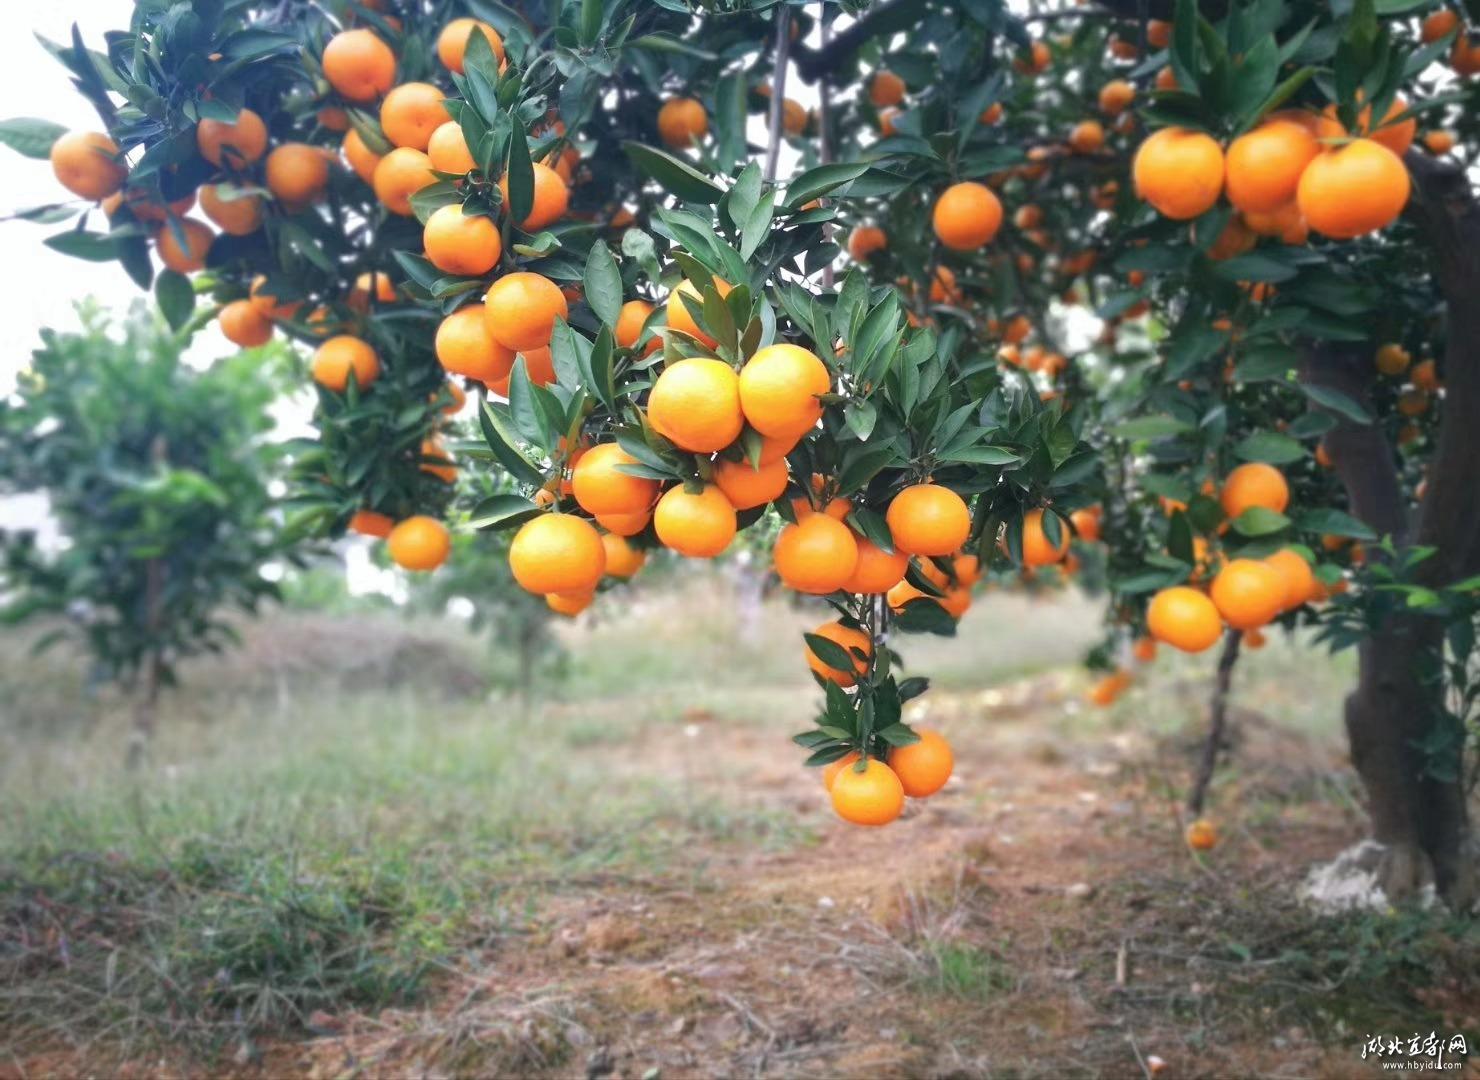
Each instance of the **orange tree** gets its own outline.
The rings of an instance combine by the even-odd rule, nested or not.
[[[468,3],[141,8],[105,58],[74,44],[57,50],[103,113],[111,143],[62,142],[35,121],[0,128],[13,144],[51,153],[61,179],[83,198],[117,197],[108,231],[70,230],[52,243],[76,254],[121,258],[142,278],[148,239],[176,272],[207,266],[202,287],[318,347],[322,449],[304,469],[303,512],[324,527],[387,530],[398,562],[427,568],[446,555],[447,453],[436,440],[446,371],[482,388],[482,447],[456,448],[463,462],[502,469],[521,487],[464,510],[472,525],[514,528],[512,572],[561,611],[580,610],[602,578],[610,535],[706,558],[776,508],[775,570],[794,589],[830,596],[840,619],[807,641],[829,703],[819,727],[801,738],[821,765],[861,752],[834,804],[852,820],[886,819],[904,792],[941,778],[943,749],[897,725],[898,705],[921,685],[895,676],[887,629],[947,629],[977,572],[1044,577],[1086,563],[1111,584],[1113,633],[1093,661],[1117,669],[1096,696],[1109,701],[1160,641],[1196,652],[1224,639],[1223,692],[1240,644],[1270,622],[1314,623],[1337,644],[1361,644],[1363,672],[1348,722],[1394,894],[1432,873],[1452,901],[1474,896],[1473,840],[1465,810],[1473,539],[1469,434],[1462,421],[1476,358],[1462,303],[1476,282],[1475,203],[1458,154],[1474,144],[1476,48],[1460,11],[1430,2],[1099,3],[1013,15],[1002,5],[885,0],[875,5],[735,3],[728,12],[586,0],[527,11]],[[748,113],[763,110],[770,137],[758,168],[745,135]],[[815,115],[785,95],[789,71],[819,88]],[[197,190],[204,209],[230,236],[179,219]],[[783,140],[799,152],[799,173],[772,184]],[[835,283],[836,242],[859,267]],[[1417,123],[1450,117],[1411,149]],[[186,295],[168,272],[161,295]],[[1430,490],[1415,513],[1423,464]]]
[[[280,470],[278,449],[264,440],[275,380],[263,376],[264,354],[241,354],[198,372],[180,362],[186,335],[172,330],[157,316],[137,311],[124,323],[122,340],[114,340],[101,313],[85,308],[83,330],[72,335],[47,332],[11,399],[0,402],[0,491],[44,493],[67,544],[54,552],[39,548],[31,531],[0,530],[0,578],[8,601],[0,614],[9,623],[42,616],[60,623],[37,642],[42,647],[73,636],[83,643],[100,677],[118,680],[136,692],[135,737],[130,753],[137,756],[151,730],[159,690],[175,682],[177,663],[193,655],[230,647],[237,635],[223,614],[230,609],[254,611],[277,590],[260,572],[265,563],[288,554],[280,523],[275,521],[267,485]]]

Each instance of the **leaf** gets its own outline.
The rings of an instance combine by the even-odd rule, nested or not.
[[[842,672],[856,671],[857,667],[855,659],[847,649],[831,639],[806,632],[803,636],[808,648],[822,664],[835,671]]]
[[[1254,506],[1243,511],[1233,522],[1233,528],[1242,535],[1252,537],[1269,535],[1283,530],[1291,524],[1290,519],[1282,514],[1264,507]]]
[[[27,157],[35,159],[45,159],[49,157],[53,144],[68,131],[64,126],[42,119],[21,117],[0,121],[0,142]]]
[[[623,148],[633,166],[682,200],[713,205],[725,192],[692,166],[674,156],[631,140],[622,142]]]
[[[176,271],[167,269],[159,274],[154,283],[156,300],[161,311],[171,328],[178,331],[188,322],[196,306],[196,296],[188,277]]]
[[[951,616],[937,601],[927,598],[917,598],[908,602],[894,618],[892,624],[894,628],[906,633],[930,633],[946,637],[954,636],[956,632],[956,622]]]
[[[904,746],[911,745],[920,741],[920,736],[905,723],[894,723],[876,732],[877,736],[887,742],[892,746]]]
[[[1004,447],[988,445],[968,446],[941,454],[939,459],[946,461],[994,465],[1004,465],[1015,464],[1022,460],[1020,455]]]
[[[1276,465],[1289,463],[1302,459],[1306,456],[1306,450],[1300,442],[1286,435],[1274,432],[1256,432],[1241,440],[1233,450],[1242,460],[1264,462]]]
[[[1375,531],[1358,519],[1342,511],[1330,508],[1318,508],[1302,512],[1295,518],[1296,528],[1304,532],[1327,534],[1370,542],[1378,539]]]
[[[45,238],[43,243],[52,249],[67,255],[93,262],[101,262],[110,261],[118,257],[118,248],[113,238],[106,235],[78,230],[71,230]]]
[[[510,136],[506,175],[510,217],[513,221],[522,222],[528,217],[533,207],[534,195],[534,180],[533,165],[530,155],[525,127],[516,114],[510,113],[512,128]]]
[[[869,162],[848,162],[822,165],[808,170],[797,177],[788,185],[786,207],[796,209],[807,203],[829,193],[859,177],[871,167]]]
[[[540,470],[519,451],[512,425],[504,412],[492,403],[485,400],[479,413],[480,425],[485,440],[496,457],[516,479],[534,486],[541,486],[545,480]]]
[[[622,281],[620,271],[610,250],[604,241],[598,239],[592,244],[586,263],[583,282],[586,300],[599,319],[608,326],[615,326],[619,318],[622,304]]]
[[[1315,403],[1340,414],[1357,424],[1366,425],[1372,423],[1372,417],[1363,406],[1345,394],[1332,388],[1301,382],[1300,389]]]
[[[1152,439],[1179,435],[1193,430],[1193,425],[1187,422],[1168,415],[1154,415],[1120,422],[1106,428],[1110,434],[1131,440]]]
[[[480,530],[492,530],[507,529],[531,519],[544,511],[531,500],[519,495],[505,493],[491,496],[481,501],[472,511],[468,525],[472,528]]]
[[[1292,279],[1298,275],[1297,268],[1283,261],[1257,252],[1252,252],[1214,263],[1214,274],[1226,281],[1236,282],[1281,283]]]

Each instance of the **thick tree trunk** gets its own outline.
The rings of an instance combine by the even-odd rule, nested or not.
[[[1445,363],[1446,396],[1436,450],[1428,475],[1428,490],[1415,529],[1403,500],[1392,450],[1379,427],[1341,420],[1325,441],[1356,516],[1401,547],[1413,543],[1435,546],[1436,554],[1421,565],[1421,581],[1437,587],[1480,570],[1480,423],[1480,240],[1480,208],[1463,174],[1413,153],[1408,162],[1417,184],[1412,212],[1432,252],[1436,280],[1445,295],[1448,317]],[[1353,762],[1366,790],[1374,837],[1382,847],[1377,879],[1391,900],[1409,898],[1430,882],[1454,910],[1469,910],[1480,897],[1480,865],[1466,801],[1463,762],[1455,762],[1454,780],[1433,776],[1419,744],[1438,722],[1439,686],[1425,684],[1421,672],[1432,669],[1443,647],[1443,623],[1399,610],[1359,648],[1360,680],[1346,702],[1345,715]],[[1337,389],[1358,402],[1367,403],[1372,376],[1371,347],[1324,347],[1313,350],[1301,375],[1307,382]]]

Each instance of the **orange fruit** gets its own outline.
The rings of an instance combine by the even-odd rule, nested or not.
[[[745,510],[764,505],[780,497],[786,489],[789,475],[786,460],[782,458],[754,469],[748,460],[734,461],[721,457],[714,464],[713,478],[715,483],[737,510]]]
[[[1467,77],[1480,73],[1480,43],[1476,43],[1468,32],[1461,32],[1455,39],[1450,55],[1450,65],[1458,75]]]
[[[362,535],[380,538],[385,538],[389,536],[395,524],[394,520],[387,515],[367,509],[360,509],[353,514],[347,526],[348,530]]]
[[[462,175],[477,170],[478,166],[469,149],[461,126],[457,121],[449,120],[437,128],[430,137],[426,151],[432,168],[440,172]]]
[[[421,82],[410,82],[395,87],[387,94],[382,102],[379,115],[382,130],[388,140],[397,147],[408,147],[421,151],[426,151],[433,132],[450,119],[444,103],[446,97],[441,90],[432,84]]]
[[[469,304],[446,316],[438,327],[434,343],[435,351],[440,364],[450,373],[475,379],[487,385],[507,377],[515,362],[515,353],[494,340],[488,330],[483,304]]]
[[[886,513],[886,520],[896,549],[912,555],[933,556],[949,555],[963,546],[970,531],[970,512],[961,497],[949,489],[932,483],[921,483],[904,488],[891,502]]]
[[[499,343],[507,348],[522,352],[544,347],[549,344],[556,319],[569,317],[568,301],[555,283],[539,274],[526,271],[504,274],[494,282],[485,296],[485,308],[490,335]]]
[[[439,35],[436,44],[438,58],[446,68],[461,75],[464,71],[464,60],[466,49],[475,31],[481,32],[487,40],[502,72],[506,65],[505,49],[501,36],[492,25],[484,21],[461,16],[448,22]]]
[[[1217,142],[1206,134],[1176,127],[1168,127],[1154,133],[1142,143],[1134,158],[1133,176],[1137,194],[1166,217],[1182,221],[1198,217],[1216,203],[1224,185],[1225,165],[1223,153]]]
[[[523,524],[516,533],[509,550],[510,567],[518,584],[529,592],[537,594],[590,592],[595,589],[605,571],[606,550],[596,529],[586,520],[569,514],[545,513]]]
[[[1310,125],[1289,117],[1276,115],[1251,131],[1235,139],[1228,149],[1226,160],[1226,185],[1229,201],[1240,211],[1271,212],[1294,201],[1301,175],[1308,164],[1321,150]]]
[[[1194,653],[1205,651],[1217,642],[1222,635],[1223,625],[1218,609],[1204,593],[1186,586],[1175,586],[1158,591],[1153,597],[1147,609],[1147,628],[1153,638],[1185,652]]]
[[[1116,79],[1106,84],[1100,91],[1098,98],[1099,109],[1110,116],[1118,116],[1133,103],[1136,94],[1134,85],[1124,80]]]
[[[1043,513],[1042,509],[1033,509],[1024,514],[1022,542],[1024,565],[1031,567],[1050,565],[1060,562],[1068,551],[1070,539],[1069,530],[1060,524],[1058,545],[1051,544],[1042,525]]]
[[[1291,610],[1304,604],[1315,595],[1317,584],[1310,563],[1294,549],[1286,548],[1266,557],[1263,561],[1279,573],[1284,583],[1283,610]]]
[[[179,220],[176,226],[166,225],[156,234],[156,249],[162,262],[169,269],[185,274],[204,269],[206,256],[214,237],[208,226],[196,220],[185,218]],[[186,246],[182,248],[176,232],[183,232]]]
[[[658,111],[657,124],[660,136],[665,144],[674,149],[686,149],[702,138],[708,131],[707,115],[702,104],[693,98],[671,98],[664,102]]]
[[[878,111],[877,118],[878,127],[881,135],[887,137],[894,135],[897,131],[895,121],[902,115],[901,110],[894,108],[885,108]]]
[[[1459,19],[1455,12],[1448,8],[1441,8],[1422,19],[1421,27],[1421,39],[1426,44],[1437,41],[1452,32],[1459,24]]]
[[[1210,259],[1221,261],[1235,257],[1252,249],[1257,242],[1257,235],[1245,226],[1238,216],[1230,217],[1206,253]]]
[[[1449,153],[1456,144],[1456,138],[1453,133],[1446,130],[1433,130],[1425,133],[1423,140],[1425,147],[1432,153],[1436,155],[1443,155]]]
[[[856,261],[863,262],[874,252],[888,248],[887,237],[883,229],[873,226],[861,225],[854,228],[849,235],[847,245],[849,255]]]
[[[1048,46],[1042,41],[1033,41],[1027,53],[1013,62],[1014,69],[1022,74],[1037,74],[1046,70],[1050,63],[1051,55]]]
[[[66,188],[74,194],[87,199],[96,200],[109,196],[121,189],[127,177],[127,166],[118,160],[119,149],[116,143],[106,135],[93,132],[69,132],[58,138],[52,145],[49,156],[55,177]]]
[[[858,761],[860,754],[855,750],[822,768],[821,773],[824,789],[830,792],[833,783],[840,772],[844,769]]]
[[[854,766],[840,771],[834,779],[830,792],[834,810],[844,820],[854,824],[869,826],[881,826],[896,820],[903,809],[904,791],[899,779],[887,765],[876,759],[868,759],[864,773],[859,773]]]
[[[315,352],[312,364],[313,379],[325,388],[335,392],[344,392],[352,370],[358,387],[362,390],[372,384],[380,374],[379,358],[373,347],[361,339],[348,335],[337,335],[323,342]]]
[[[1185,841],[1192,850],[1205,851],[1213,849],[1219,840],[1215,825],[1209,820],[1201,818],[1192,822],[1186,827],[1185,836]]]
[[[1431,393],[1437,390],[1440,384],[1437,374],[1435,359],[1425,359],[1413,367],[1410,378],[1417,388]]]
[[[681,297],[687,295],[702,305],[702,294],[692,282],[684,280],[669,294],[666,304],[669,329],[684,332],[713,350],[717,342],[702,330],[698,326]],[[729,294],[732,286],[715,276],[713,283],[716,290],[722,298]]]
[[[879,595],[886,594],[903,580],[908,566],[909,556],[901,551],[887,552],[865,537],[855,534],[857,560],[852,574],[841,585],[842,590],[851,593],[865,595]]]
[[[1289,503],[1289,488],[1284,476],[1273,466],[1260,462],[1251,462],[1237,467],[1228,474],[1220,493],[1220,501],[1227,518],[1234,519],[1251,507],[1258,506],[1281,514]]]
[[[249,235],[261,226],[263,201],[259,195],[251,194],[230,198],[223,197],[219,185],[204,185],[199,189],[200,207],[208,218],[227,234],[237,236]]]
[[[1400,414],[1410,418],[1419,416],[1426,412],[1429,406],[1428,395],[1418,389],[1404,391],[1399,395],[1397,407]]]
[[[527,376],[533,384],[545,387],[556,380],[552,352],[548,346],[531,350],[523,350],[519,354],[524,360]]]
[[[937,198],[932,214],[933,227],[937,237],[946,247],[962,251],[980,248],[992,240],[1000,227],[1003,214],[1002,206],[996,195],[983,184],[968,181],[951,185]]]
[[[637,344],[647,320],[654,309],[652,304],[643,300],[629,300],[622,305],[617,322],[614,328],[614,336],[617,346],[625,348],[634,348]],[[649,355],[662,346],[662,339],[654,333],[642,349],[642,355]]]
[[[422,151],[408,147],[396,147],[383,156],[375,167],[372,179],[372,186],[379,201],[391,212],[404,216],[412,215],[410,199],[413,194],[436,181],[428,156]]]
[[[336,106],[326,106],[320,108],[316,114],[316,118],[321,126],[326,130],[341,134],[350,128],[349,115],[345,110]]]
[[[954,758],[950,745],[939,733],[932,730],[920,729],[917,733],[920,741],[908,745],[891,747],[886,758],[889,767],[896,774],[906,795],[912,798],[924,798],[936,793],[946,784],[953,770]]]
[[[595,595],[593,590],[551,593],[544,595],[547,606],[554,612],[570,617],[574,617],[586,609],[594,600]]]
[[[831,388],[831,376],[825,364],[813,352],[793,344],[774,344],[758,350],[743,366],[738,377],[741,408],[750,426],[763,435],[782,438],[810,430],[822,416],[823,407],[817,396],[828,393]]]
[[[764,466],[786,458],[801,441],[801,436],[789,436],[777,438],[762,435],[762,444],[759,459],[759,464]]]
[[[597,517],[598,523],[609,532],[618,536],[627,537],[636,535],[644,530],[652,518],[652,511],[646,510],[630,514],[604,514]]]
[[[267,292],[269,285],[267,277],[259,274],[254,278],[249,291],[249,297],[261,315],[274,319],[291,319],[302,306],[302,301],[280,301],[278,297]]]
[[[982,112],[978,119],[980,124],[989,125],[997,123],[1002,118],[1003,112],[1003,105],[999,102],[995,102]]]
[[[657,432],[681,449],[696,453],[713,453],[730,445],[741,433],[744,424],[738,377],[730,366],[717,359],[695,357],[682,359],[665,367],[650,390],[647,408],[649,421]]]
[[[1147,636],[1137,639],[1133,645],[1132,652],[1135,659],[1142,663],[1149,663],[1155,660],[1157,653],[1157,642],[1155,638]]]
[[[631,545],[623,536],[608,532],[602,535],[601,539],[606,555],[605,573],[609,576],[625,579],[629,579],[639,571],[646,562],[646,552]]]
[[[322,149],[303,143],[284,143],[271,151],[267,156],[265,168],[266,186],[276,198],[290,208],[296,208],[310,203],[323,193],[329,183],[329,158]]]
[[[1079,538],[1087,542],[1094,542],[1099,540],[1101,536],[1101,514],[1098,506],[1074,511],[1069,515],[1069,520]]]
[[[800,517],[798,521],[783,528],[777,538],[773,550],[773,566],[784,585],[798,592],[821,595],[837,591],[853,575],[858,559],[857,543],[853,533],[846,525],[827,514],[813,512]]]
[[[868,94],[871,103],[876,109],[901,104],[907,89],[904,80],[889,70],[878,70],[870,80]]]
[[[582,455],[573,468],[572,485],[575,499],[582,508],[594,516],[604,514],[628,514],[646,511],[656,501],[660,486],[658,481],[624,472],[618,466],[640,464],[616,443],[603,443],[592,447]]]
[[[1378,371],[1385,375],[1392,376],[1399,376],[1407,370],[1411,362],[1411,355],[1398,343],[1386,343],[1378,347],[1374,355],[1374,362]]]
[[[1075,125],[1068,137],[1067,142],[1073,151],[1080,154],[1092,154],[1103,148],[1105,140],[1104,127],[1097,120],[1085,120]]]
[[[1119,670],[1100,679],[1091,687],[1086,696],[1091,703],[1101,707],[1106,707],[1112,704],[1131,683],[1132,677],[1128,671]]]
[[[357,131],[351,129],[346,134],[342,144],[342,150],[346,159],[357,176],[367,185],[373,185],[375,171],[383,156],[372,151],[364,142]]]
[[[445,449],[438,438],[434,436],[423,440],[419,449],[421,457],[429,460],[421,462],[418,466],[421,470],[449,484],[454,483],[457,476],[457,469],[452,460],[451,456]]]
[[[449,403],[442,407],[441,412],[445,415],[455,415],[461,411],[466,404],[467,396],[462,386],[456,382],[450,380],[443,385],[451,399]],[[431,396],[434,400],[439,395],[435,392]]]
[[[196,126],[196,143],[201,156],[214,165],[242,169],[260,160],[266,151],[268,140],[268,131],[261,117],[250,109],[242,108],[234,122],[203,118]]]
[[[1408,110],[1407,102],[1400,95],[1395,95],[1383,119],[1374,130],[1371,126],[1372,109],[1369,104],[1359,113],[1355,134],[1369,137],[1401,157],[1411,146],[1417,130],[1417,120],[1412,116],[1398,123],[1397,118]],[[1332,103],[1323,111],[1317,123],[1317,135],[1327,139],[1340,139],[1350,134],[1338,119],[1336,104]]]
[[[389,46],[368,29],[352,29],[338,33],[326,44],[322,58],[322,65],[326,79],[342,97],[357,103],[368,103],[390,90],[394,82],[396,62],[395,56]]]
[[[783,130],[787,135],[795,137],[801,135],[807,128],[809,121],[809,116],[805,108],[798,102],[790,98],[785,98],[782,103],[782,124]],[[767,118],[769,123],[769,112]]]
[[[1297,195],[1298,206],[1310,227],[1333,239],[1349,239],[1383,228],[1397,218],[1408,201],[1411,179],[1400,158],[1386,147],[1370,139],[1359,138],[1343,146],[1325,150],[1309,163],[1300,179]]]
[[[1155,81],[1156,89],[1167,91],[1179,89],[1174,70],[1168,65],[1158,71]]]
[[[857,678],[868,671],[868,659],[873,653],[873,642],[867,633],[859,628],[846,625],[839,621],[823,623],[811,631],[812,635],[834,642],[848,653],[853,662],[852,670],[834,668],[826,663],[807,644],[806,657],[808,666],[818,677],[846,688],[854,686]]]
[[[388,274],[381,272],[366,272],[358,275],[346,298],[346,305],[353,310],[362,313],[369,311],[372,289],[377,303],[382,306],[394,302],[397,298],[397,292]]]
[[[1240,558],[1229,561],[1213,579],[1210,589],[1210,597],[1225,622],[1236,629],[1247,630],[1263,626],[1279,615],[1284,608],[1286,592],[1286,581],[1282,571],[1262,561]]]
[[[660,541],[666,546],[688,557],[707,558],[722,553],[736,534],[737,526],[735,510],[717,486],[707,483],[698,494],[689,493],[682,485],[670,489],[659,500],[653,515],[654,528]]]
[[[232,343],[244,348],[257,347],[265,344],[272,338],[273,326],[269,319],[261,314],[250,300],[240,298],[223,306],[218,316],[218,321],[223,334]]]
[[[519,224],[524,231],[535,232],[557,221],[567,213],[569,192],[566,182],[555,170],[539,162],[533,164],[533,200],[530,212]],[[499,180],[498,185],[506,206],[508,203],[508,180],[506,176]]]
[[[468,216],[462,205],[454,203],[440,207],[429,216],[424,227],[423,242],[426,257],[436,267],[446,273],[467,276],[481,276],[491,271],[498,262],[502,249],[499,230],[491,218],[485,215]]]
[[[170,216],[181,217],[194,207],[197,195],[193,192],[165,205],[159,193],[141,188],[134,188],[116,192],[102,200],[101,207],[111,220],[125,203],[135,218],[141,221],[166,222]]]
[[[398,565],[408,570],[427,571],[434,569],[443,563],[450,551],[450,534],[443,523],[429,516],[417,515],[405,519],[396,524],[387,537],[387,550],[392,560]]]
[[[1244,224],[1257,235],[1280,237],[1285,244],[1304,244],[1308,236],[1308,229],[1297,202],[1292,200],[1268,212],[1248,211],[1243,214]]]

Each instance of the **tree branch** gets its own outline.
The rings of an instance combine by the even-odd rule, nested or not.
[[[776,19],[776,32],[773,57],[773,73],[768,114],[769,118],[768,145],[763,177],[769,182],[774,182],[779,159],[779,150],[784,128],[784,106],[789,54],[791,21],[789,5],[778,5]]]
[[[1215,771],[1219,752],[1225,737],[1227,709],[1232,673],[1240,655],[1242,632],[1231,628],[1226,632],[1216,672],[1214,690],[1210,705],[1210,724],[1199,765],[1188,799],[1188,811],[1194,817],[1202,816],[1207,793]]]

